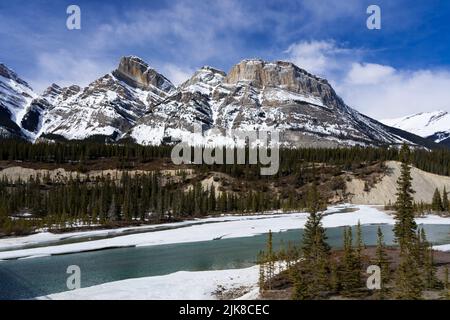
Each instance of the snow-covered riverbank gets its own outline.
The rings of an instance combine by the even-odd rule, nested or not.
[[[63,300],[176,300],[180,299],[185,300],[214,300],[219,298],[217,292],[235,292],[234,298],[241,300],[254,300],[258,298],[259,294],[258,285],[259,269],[258,265],[247,268],[239,269],[204,271],[190,272],[182,271],[162,276],[157,276],[129,279],[102,284],[80,289],[53,294],[36,298],[40,299]],[[450,251],[450,245],[436,246],[443,251]]]
[[[256,265],[249,268],[241,269],[188,272],[182,271],[162,276],[148,277],[125,280],[107,283],[90,287],[50,295],[37,298],[39,299],[72,300],[87,300],[91,299],[100,300],[172,300],[180,299],[187,300],[206,300],[217,299],[215,293],[218,289],[226,291],[235,290],[243,291],[242,299],[255,299],[258,294],[258,290],[257,286],[259,269]]]
[[[178,224],[179,228],[119,236],[112,238],[74,243],[0,252],[0,260],[22,258],[28,258],[112,248],[132,246],[145,246],[204,241],[212,240],[218,238],[229,238],[248,237],[268,232],[270,230],[274,232],[303,228],[307,218],[307,213],[237,216],[227,216],[182,222]],[[359,221],[363,224],[394,224],[394,217],[374,206],[356,205],[342,205],[329,208],[323,220],[324,226],[328,228],[349,225],[356,225]],[[11,248],[20,244],[33,243],[62,239],[100,235],[111,233],[119,234],[132,228],[124,228],[115,230],[105,230],[82,232],[61,235],[41,234],[19,238],[13,238],[0,240],[0,248]],[[436,216],[427,216],[429,217],[415,219],[420,224],[450,224],[450,219]],[[156,225],[149,227],[155,229],[163,225]],[[174,224],[162,226],[176,227]],[[149,226],[134,228],[148,228]],[[341,212],[346,210],[351,212]]]
[[[446,245],[441,245],[433,246],[433,249],[446,252],[449,251],[450,251],[450,244],[444,244]]]

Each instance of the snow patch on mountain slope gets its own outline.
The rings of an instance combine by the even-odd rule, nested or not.
[[[120,136],[140,118],[144,113],[150,100],[157,101],[162,100],[162,97],[152,92],[140,88],[136,88],[118,79],[113,74],[109,74],[94,82],[76,94],[58,104],[46,112],[44,121],[41,129],[37,136],[50,133],[60,135],[68,139],[84,139],[93,135],[116,136]]]
[[[19,82],[13,78],[7,78],[1,75],[0,76],[0,101],[1,105],[6,107],[11,114],[11,118],[15,123],[20,124],[21,121],[26,112],[26,108],[37,95],[34,92],[25,82]]]
[[[234,66],[228,75],[221,71],[208,67],[198,70],[193,77],[181,85],[173,95],[155,106],[131,129],[130,136],[140,143],[157,143],[161,135],[196,145],[211,141],[215,145],[229,145],[225,135],[232,130],[239,131],[279,131],[284,144],[288,147],[303,146],[316,146],[321,143],[325,146],[339,145],[340,142],[346,145],[398,144],[407,141],[392,132],[382,124],[361,114],[347,106],[336,94],[327,81],[314,76],[288,62],[265,62],[261,60],[245,60]],[[202,127],[202,135],[195,134],[193,129],[195,125]],[[163,123],[164,133],[159,130],[157,135],[151,128],[159,127]],[[214,129],[222,134],[212,133]]]
[[[263,90],[260,100],[275,101],[283,102],[292,101],[299,101],[326,108],[328,108],[319,97],[312,96],[312,95],[308,96],[306,95],[293,92],[277,88],[268,88]]]
[[[404,130],[415,134],[425,138],[432,136],[437,133],[450,133],[450,114],[445,111],[435,111],[433,112],[429,112],[419,113],[403,117],[398,118],[379,120],[384,124]],[[436,137],[435,142],[439,143],[440,142],[445,139],[443,134],[442,138]]]
[[[117,69],[93,82],[84,89],[74,85],[63,89],[53,83],[41,96],[26,94],[28,100],[15,109],[12,116],[19,126],[12,124],[16,132],[22,128],[30,140],[36,140],[40,137],[62,136],[68,139],[84,139],[94,135],[109,136],[113,139],[131,137],[139,143],[157,145],[165,141],[182,140],[194,145],[229,145],[240,146],[240,142],[225,133],[232,131],[279,131],[286,147],[311,146],[362,145],[374,145],[395,144],[407,141],[383,125],[346,106],[326,80],[319,78],[288,62],[267,62],[255,59],[245,60],[234,66],[228,76],[225,72],[209,67],[202,67],[187,81],[177,88],[167,79],[137,56],[122,57]],[[13,93],[27,89],[18,87],[28,85],[23,81],[15,81]],[[194,133],[194,126],[201,126],[202,134]],[[10,72],[6,71],[6,77],[17,79]],[[0,99],[8,95],[0,93]]]
[[[140,124],[133,128],[130,135],[138,144],[147,145],[160,145],[164,137],[164,128],[161,124],[161,126],[154,127],[143,124]]]

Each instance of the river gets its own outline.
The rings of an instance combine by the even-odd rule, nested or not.
[[[0,261],[0,299],[28,299],[53,293],[67,291],[66,282],[68,276],[66,272],[68,265],[78,265],[81,270],[81,286],[85,287],[119,280],[168,274],[182,270],[187,271],[197,271],[242,268],[254,265],[257,253],[265,247],[267,233],[256,236],[196,242],[148,246],[144,247],[131,247],[51,256],[28,259],[5,261]],[[429,240],[435,244],[450,244],[450,225],[431,225],[424,225]],[[302,229],[274,233],[274,244],[276,248],[291,242],[298,245],[302,236]],[[343,228],[339,227],[327,228],[328,243],[334,248],[341,248]],[[363,238],[366,245],[376,245],[376,233],[378,225],[362,225]],[[380,225],[384,234],[386,243],[393,244],[392,225]]]

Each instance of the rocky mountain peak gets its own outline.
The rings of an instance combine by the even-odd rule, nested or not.
[[[437,121],[447,116],[448,116],[448,112],[446,111],[439,110],[434,113],[436,114],[433,114],[430,118],[430,123],[433,122]]]
[[[248,59],[242,61],[233,67],[223,82],[232,85],[249,85],[258,89],[266,88],[276,88],[295,93],[312,97],[320,98],[322,102],[330,107],[345,108],[345,104],[337,95],[334,90],[330,85],[327,80],[323,79],[312,74],[290,62],[284,61],[279,61],[269,62],[259,59]]]
[[[76,85],[70,85],[72,86],[62,88],[61,91],[61,95],[63,100],[66,100],[71,97],[77,94],[82,90],[80,86]]]
[[[202,89],[198,86],[201,86],[208,90],[222,83],[226,76],[225,72],[215,68],[208,66],[204,66],[197,71],[196,71],[192,77],[184,83],[180,85],[180,88],[184,90],[189,89]],[[203,92],[206,90],[198,90]]]
[[[44,91],[42,95],[45,98],[54,99],[62,92],[62,88],[56,84],[54,83],[51,85],[46,89]]]
[[[197,72],[202,72],[218,74],[222,75],[224,78],[226,75],[227,74],[223,71],[210,66],[204,65],[206,66],[201,67]]]
[[[257,87],[261,87],[265,86],[272,87],[291,87],[296,88],[307,82],[315,82],[319,84],[328,85],[327,81],[309,73],[290,62],[282,61],[269,62],[259,59],[246,59],[235,65],[228,74],[225,81],[230,84],[235,84],[239,82],[247,82]]]
[[[118,68],[113,73],[114,76],[131,86],[143,89],[147,89],[151,87],[155,87],[165,92],[169,92],[175,89],[174,85],[165,77],[149,66],[145,61],[138,57],[134,56],[127,56],[121,58]]]
[[[2,63],[0,63],[0,76],[1,76],[7,79],[10,79],[20,84],[25,86],[30,89],[32,89],[31,88],[26,81],[22,80],[15,72]]]
[[[143,60],[134,56],[122,57],[116,70],[101,77],[83,88],[75,85],[63,88],[54,83],[40,96],[36,95],[27,84],[5,65],[0,64],[0,135],[20,137],[34,141],[38,139],[85,139],[91,137],[113,141],[122,137],[131,138],[142,144],[157,144],[180,140],[195,144],[227,143],[222,134],[231,129],[244,131],[274,129],[281,133],[281,144],[285,146],[315,146],[330,147],[342,145],[387,145],[400,143],[406,139],[427,146],[429,141],[383,125],[346,106],[327,81],[311,74],[290,62],[282,61],[269,62],[259,59],[244,60],[233,67],[228,75],[223,71],[207,66],[201,68],[187,81],[176,89],[169,80],[152,68]],[[435,113],[425,121],[444,123],[448,113]],[[447,130],[438,130],[435,140],[443,140],[450,136]],[[193,125],[201,125],[204,139],[193,133]]]

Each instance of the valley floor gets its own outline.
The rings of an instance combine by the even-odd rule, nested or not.
[[[248,237],[260,234],[266,233],[270,230],[274,232],[303,228],[309,214],[302,212],[284,214],[268,214],[241,216],[224,216],[193,220],[177,223],[106,230],[86,231],[64,234],[40,233],[24,237],[0,239],[0,260],[29,258],[98,250],[113,248],[136,246],[146,246],[192,242],[231,238]],[[394,217],[388,212],[383,211],[383,206],[373,206],[344,204],[330,207],[325,213],[323,224],[325,228],[353,225],[357,225],[358,221],[362,224],[394,224]],[[429,215],[425,217],[416,219],[418,224],[450,224],[450,218]],[[100,240],[92,240],[96,237],[108,237]],[[121,235],[126,232],[138,232],[133,234]],[[26,248],[31,245],[36,247]],[[71,241],[75,243],[66,243]]]
[[[266,214],[243,216],[221,216],[182,222],[175,224],[92,231],[63,234],[42,233],[24,237],[0,239],[0,260],[15,259],[24,259],[61,254],[98,250],[118,247],[149,246],[214,240],[219,239],[245,237],[266,233],[270,230],[277,232],[303,228],[307,218],[307,213],[298,212],[286,214]],[[191,272],[181,271],[166,275],[129,279],[101,284],[68,292],[57,293],[42,297],[42,299],[203,299],[236,298],[253,299],[257,298],[258,266],[243,269],[221,270]],[[390,213],[383,210],[383,206],[374,206],[345,204],[331,207],[327,210],[323,220],[324,227],[329,228],[357,224],[359,220],[362,225],[375,224],[394,224],[394,218]],[[433,224],[450,225],[450,217],[442,217],[431,215],[416,219],[418,224]],[[433,247],[437,250],[450,251],[450,244]],[[81,242],[61,244],[69,239],[86,240]],[[111,238],[92,240],[97,236],[111,236]],[[19,249],[28,245],[40,245],[40,247]],[[129,231],[140,232],[135,234],[120,235]]]

